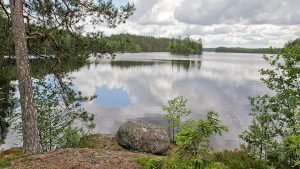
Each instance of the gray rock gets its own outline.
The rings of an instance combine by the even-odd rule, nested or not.
[[[136,151],[146,152],[154,154],[160,154],[166,151],[170,144],[170,140],[167,133],[165,129],[157,125],[141,121],[129,121],[125,123],[117,130],[116,140],[119,145],[125,148],[129,149],[138,150]]]

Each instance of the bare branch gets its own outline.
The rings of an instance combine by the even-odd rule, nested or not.
[[[46,35],[40,32],[34,31],[36,32],[32,32],[26,31],[27,37],[27,39],[32,38],[34,38],[45,37]]]
[[[8,20],[10,20],[10,13],[7,11],[4,3],[3,0],[0,0],[0,5],[1,7],[4,11],[7,16]]]

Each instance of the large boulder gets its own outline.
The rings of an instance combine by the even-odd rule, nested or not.
[[[166,131],[166,130],[161,127],[154,124],[149,123],[141,121],[129,121],[125,123],[117,130],[116,140],[119,145],[125,148],[145,152],[156,154],[160,154],[166,151],[170,144],[170,140]]]

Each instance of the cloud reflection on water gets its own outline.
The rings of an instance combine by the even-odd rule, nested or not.
[[[79,71],[72,74],[75,78],[74,83],[79,90],[85,95],[99,95],[101,98],[101,92],[97,92],[97,88],[105,88],[109,91],[120,89],[125,92],[128,96],[120,95],[120,97],[128,97],[130,104],[124,106],[118,103],[118,98],[112,105],[104,104],[100,104],[94,101],[85,105],[86,109],[96,115],[97,130],[103,133],[114,133],[121,124],[130,119],[143,119],[161,124],[164,122],[159,118],[164,113],[160,107],[166,104],[167,100],[179,96],[185,96],[188,100],[188,106],[193,112],[193,118],[198,118],[204,115],[207,110],[212,109],[219,112],[223,121],[229,126],[230,131],[222,137],[217,137],[213,139],[213,144],[216,149],[226,148],[231,149],[239,145],[238,135],[245,129],[250,122],[248,114],[250,110],[247,97],[267,92],[267,90],[259,80],[260,77],[257,71],[261,68],[266,66],[262,60],[260,55],[250,54],[234,54],[212,53],[205,53],[200,57],[178,57],[170,55],[166,53],[140,53],[138,54],[126,54],[117,56],[115,60],[110,63],[106,63],[94,64],[84,67]]]

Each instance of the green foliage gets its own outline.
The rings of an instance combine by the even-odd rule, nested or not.
[[[222,52],[227,53],[225,52],[234,53],[262,53],[267,54],[272,53],[270,54],[281,52],[282,49],[280,48],[271,48],[271,51],[270,48],[248,48],[232,47],[219,47],[214,50],[216,52]]]
[[[161,169],[163,164],[163,158],[161,157],[139,157],[141,158],[137,158],[133,160],[136,161],[138,165],[142,167],[144,169]]]
[[[165,169],[175,169],[180,168],[191,169],[195,169],[195,165],[194,162],[189,159],[183,158],[183,157],[176,154],[173,154],[173,155],[169,157],[165,160],[162,168]]]
[[[11,148],[11,149],[6,150],[2,152],[0,152],[0,168],[6,168],[10,166],[12,160],[23,157],[26,157],[27,155],[25,152],[20,149]]]
[[[295,115],[294,119],[298,120],[297,121],[295,125],[294,124],[294,128],[290,129],[289,134],[284,140],[286,145],[288,145],[288,147],[287,147],[289,151],[294,153],[293,164],[294,162],[294,167],[300,167],[300,112],[299,112]]]
[[[169,46],[169,50],[172,54],[185,55],[190,55],[195,54],[197,55],[202,54],[202,43],[201,39],[197,41],[192,40],[188,37],[182,40],[180,39],[174,39],[170,42]]]
[[[228,131],[227,127],[223,125],[221,121],[220,122],[218,113],[213,111],[209,111],[206,118],[207,119],[201,118],[197,121],[192,120],[188,120],[185,124],[181,126],[177,134],[176,135],[176,143],[179,147],[180,153],[181,154],[192,159],[204,160],[208,157],[209,143],[211,137],[217,135],[217,134],[221,135],[224,132]]]
[[[220,162],[216,162],[212,160],[205,160],[194,158],[193,159],[187,158],[184,156],[176,154],[173,154],[173,155],[164,160],[164,162],[162,168],[163,169],[229,169],[227,166]]]
[[[250,104],[252,107],[252,113],[249,114],[253,117],[254,117],[252,123],[249,127],[249,130],[244,131],[240,138],[249,143],[252,143],[247,146],[247,151],[256,159],[266,159],[267,155],[271,155],[273,150],[272,145],[275,146],[279,146],[276,140],[274,140],[274,137],[276,137],[276,129],[274,125],[273,124],[273,119],[271,114],[268,108],[267,107],[268,102],[267,102],[269,97],[266,95],[262,96],[258,96],[254,98],[253,97],[249,97]]]
[[[81,134],[78,129],[72,128],[69,128],[65,129],[63,133],[63,137],[61,138],[60,139],[60,146],[63,148],[75,148],[82,147],[81,140],[81,136],[82,138]]]
[[[69,128],[64,131],[63,136],[65,136],[60,139],[61,143],[60,144],[61,148],[96,148],[95,140],[92,139],[100,136],[95,134],[92,135],[88,133],[84,133],[81,129],[73,128]]]
[[[173,136],[179,148],[177,152],[168,158],[164,163],[163,168],[222,168],[226,168],[225,166],[210,160],[209,147],[209,142],[211,137],[218,134],[220,135],[224,132],[228,131],[227,127],[223,125],[219,118],[219,114],[213,111],[207,112],[206,118],[201,118],[197,121],[189,119],[184,123],[182,125],[182,118],[190,114],[192,112],[186,108],[186,104],[187,100],[180,96],[174,99],[168,101],[169,105],[167,106],[163,106],[163,109],[168,113],[163,117],[168,120],[169,126],[173,128]],[[174,128],[178,130],[175,135]]]
[[[191,112],[186,106],[187,99],[186,99],[181,96],[178,97],[170,100],[168,100],[168,106],[163,106],[163,110],[167,112],[167,114],[162,117],[168,121],[169,133],[169,135],[173,142],[174,140],[175,142],[175,136],[176,128],[177,130],[180,126],[182,118],[189,115]],[[172,128],[172,133],[171,131]]]
[[[290,41],[285,44],[285,48],[290,48],[294,46],[300,46],[300,38],[296,38],[295,40]]]
[[[80,121],[84,123],[88,129],[94,127],[93,121],[94,117],[85,111],[81,106],[82,102],[90,100],[91,98],[81,96],[81,93],[73,90],[71,83],[60,83],[60,80],[55,78],[54,76],[48,75],[47,78],[36,79],[33,86],[35,103],[37,112],[37,116],[39,133],[41,144],[44,151],[52,150],[58,147],[66,146],[66,144],[69,146],[76,146],[80,139],[79,135],[77,130],[71,129],[73,126],[75,121]],[[22,115],[18,111],[15,116],[12,120],[15,121]],[[16,124],[15,129],[22,129],[22,123],[20,122]]]
[[[12,37],[10,29],[10,25],[9,21],[0,8],[0,42],[0,63],[3,60],[4,56],[9,56],[12,52]]]
[[[11,114],[11,110],[14,108],[15,104],[14,94],[15,90],[14,85],[13,85],[9,82],[13,79],[10,74],[6,66],[5,67],[5,63],[1,63],[1,60],[0,62],[0,144],[4,143],[4,140],[8,132],[9,123],[7,121],[7,117]]]
[[[271,167],[267,165],[267,162],[265,161],[259,160],[255,160],[249,156],[247,152],[242,151],[238,152],[234,152],[225,150],[226,151],[214,153],[213,156],[213,160],[220,162],[229,167],[227,168],[234,169],[271,169]]]
[[[206,159],[196,158],[188,158],[186,155],[174,154],[170,156],[163,160],[163,163],[162,168],[165,169],[220,169],[270,169],[274,168],[268,165],[266,161],[260,160],[256,160],[250,157],[247,152],[242,151],[238,152],[226,151],[226,150],[222,152],[217,152],[209,155]]]
[[[217,134],[221,135],[222,133],[228,131],[227,127],[223,125],[219,118],[219,114],[213,111],[208,111],[206,119],[201,118],[197,121],[193,120],[189,120],[185,122],[185,124],[181,126],[178,132],[175,137],[176,143],[179,147],[179,153],[178,153],[180,157],[185,159],[188,163],[185,165],[193,166],[196,168],[211,168],[208,167],[216,164],[210,159],[209,148],[209,142],[211,137]]]
[[[119,44],[120,48],[118,49],[119,51],[130,52],[167,52],[168,46],[171,40],[172,39],[166,38],[157,38],[150,36],[144,36],[128,34],[120,34],[118,35],[112,35],[109,39],[114,42],[116,42]]]
[[[264,59],[270,64],[271,68],[259,70],[263,76],[262,80],[273,93],[272,95],[266,95],[249,98],[252,108],[252,112],[250,114],[254,120],[248,129],[241,136],[242,139],[247,142],[246,148],[250,153],[251,156],[257,159],[264,159],[278,166],[288,166],[299,165],[299,138],[299,127],[298,125],[300,120],[297,114],[299,112],[300,102],[300,69],[299,65],[300,57],[300,47],[297,42],[294,46],[287,45],[287,47],[283,49],[283,52],[275,56],[264,56]]]
[[[84,148],[93,148],[93,149],[97,148],[97,142],[98,140],[96,139],[100,137],[100,134],[95,134],[83,133],[81,136],[79,147]]]
[[[59,59],[67,59],[86,58],[91,53],[107,53],[112,54],[119,51],[121,43],[117,43],[103,36],[103,32],[90,33],[86,36],[81,35],[84,27],[87,22],[85,17],[94,16],[90,23],[94,25],[106,22],[108,26],[113,28],[120,24],[125,22],[133,13],[135,9],[133,4],[128,3],[127,5],[116,7],[111,0],[106,1],[80,0],[71,0],[67,2],[61,0],[53,1],[31,1],[25,0],[23,8],[27,11],[26,20],[26,30],[28,38],[28,48],[30,55],[31,55],[44,60],[51,60],[56,63]],[[10,18],[5,15],[4,9],[0,8],[0,60],[2,59],[4,55],[12,56],[14,48],[13,48]],[[10,11],[8,3],[3,1],[5,10]]]

